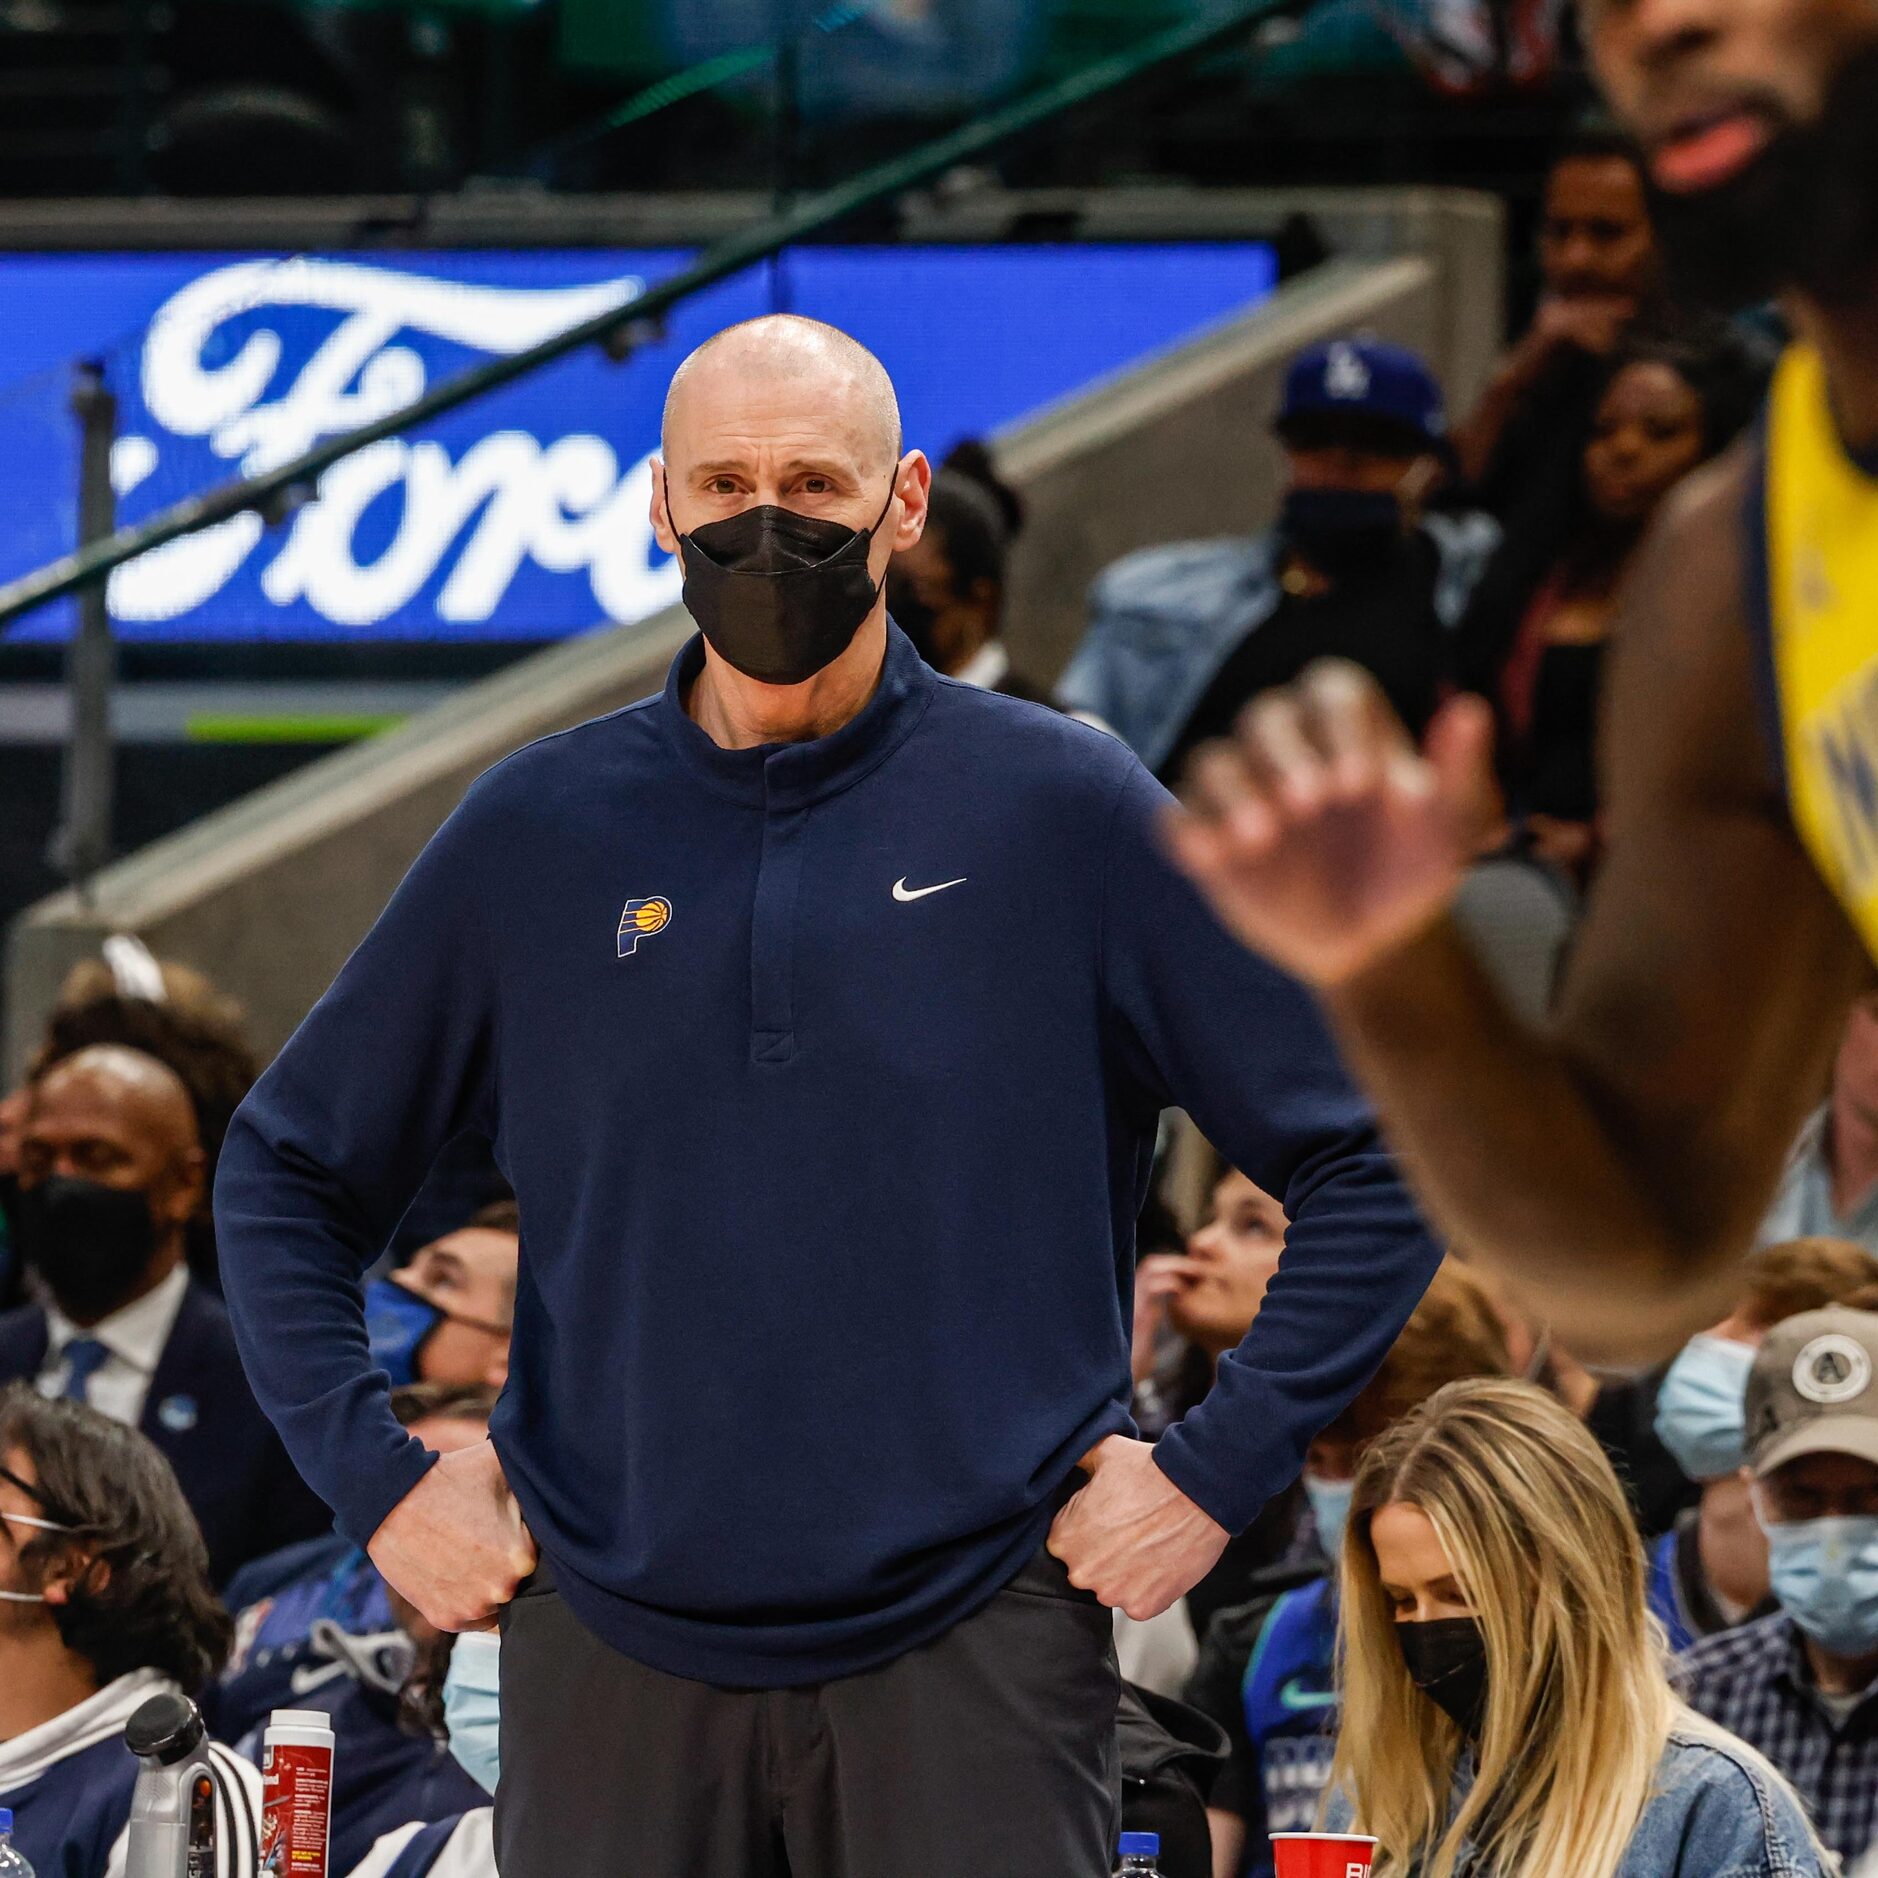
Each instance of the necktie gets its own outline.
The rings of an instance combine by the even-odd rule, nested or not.
[[[68,1371],[62,1395],[66,1399],[86,1401],[89,1380],[112,1354],[107,1346],[95,1338],[77,1337],[67,1343],[62,1352]]]

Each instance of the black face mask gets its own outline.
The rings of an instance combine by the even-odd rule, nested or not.
[[[1455,1618],[1398,1623],[1394,1631],[1411,1679],[1422,1693],[1445,1712],[1470,1740],[1477,1740],[1486,1715],[1487,1673],[1484,1634],[1475,1618]]]
[[[1284,496],[1279,522],[1280,534],[1322,574],[1335,578],[1361,573],[1386,562],[1402,535],[1403,512],[1399,498],[1392,491],[1292,488]]]
[[[1672,285],[1680,298],[1728,311],[1767,299],[1783,286],[1794,285],[1829,306],[1864,298],[1878,264],[1878,44],[1852,55],[1833,77],[1818,121],[1781,127],[1760,155],[1728,183],[1687,195],[1650,186],[1651,208]]]
[[[881,591],[867,566],[872,541],[893,500],[892,489],[874,526],[866,531],[770,505],[761,505],[679,536],[684,564],[683,602],[710,644],[733,668],[760,682],[782,686],[803,683],[841,656],[872,609]]]
[[[910,580],[895,574],[890,567],[886,581],[889,615],[913,644],[922,659],[936,670],[940,670],[934,629],[938,615],[936,610],[924,601]]]
[[[156,1227],[147,1196],[137,1189],[120,1189],[82,1178],[53,1175],[35,1186],[21,1187],[13,1207],[21,1257],[40,1275],[61,1310],[76,1322],[92,1324],[125,1303],[146,1272],[156,1251]]]

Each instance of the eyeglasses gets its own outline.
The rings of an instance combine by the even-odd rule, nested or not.
[[[0,1511],[0,1520],[50,1532],[70,1533],[79,1529],[74,1526],[39,1516]],[[4,1466],[0,1464],[0,1480],[20,1491],[31,1499],[44,1504],[44,1496],[37,1488]]]

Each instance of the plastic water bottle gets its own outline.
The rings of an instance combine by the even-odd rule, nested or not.
[[[1160,1844],[1159,1834],[1150,1832],[1125,1832],[1120,1835],[1119,1848],[1120,1861],[1115,1878],[1160,1878],[1158,1863]]]
[[[22,1853],[12,1845],[13,1814],[10,1808],[0,1808],[0,1878],[35,1878],[34,1868]]]

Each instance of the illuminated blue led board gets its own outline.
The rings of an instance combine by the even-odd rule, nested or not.
[[[900,387],[908,441],[937,455],[962,436],[989,433],[1254,305],[1273,291],[1277,266],[1268,244],[808,249],[732,280],[680,307],[665,339],[617,367],[591,348],[421,432],[373,446],[329,470],[317,500],[274,529],[246,515],[145,557],[113,578],[111,610],[123,639],[147,642],[333,643],[544,639],[646,615],[677,597],[677,570],[651,539],[646,506],[664,388],[679,357],[715,329],[780,305],[838,323],[880,353]],[[399,407],[468,366],[522,349],[635,294],[685,265],[683,251],[571,252],[0,256],[0,578],[11,578],[71,549],[75,525],[76,427],[66,407],[72,359],[99,356],[120,405],[114,468],[121,520],[134,521],[236,474],[280,465],[322,438]],[[71,629],[69,603],[16,623],[9,642],[59,639]]]

